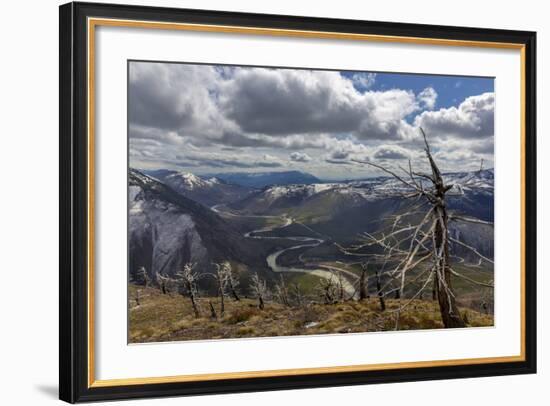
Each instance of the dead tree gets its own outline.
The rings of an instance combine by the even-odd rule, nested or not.
[[[260,278],[256,272],[251,278],[251,288],[253,293],[256,297],[258,301],[258,305],[259,309],[263,310],[265,306],[265,302],[268,292],[267,285],[266,281]]]
[[[171,281],[172,280],[168,277],[158,272],[156,274],[156,281],[162,293],[163,294],[167,294],[169,289],[169,285]]]
[[[330,278],[321,278],[316,288],[319,293],[319,295],[325,304],[333,304],[337,302],[339,297],[340,289],[338,288],[338,284],[332,272]]]
[[[384,296],[384,291],[383,293],[382,288],[380,276],[380,271],[376,269],[375,274],[375,279],[376,285],[377,295],[379,299],[381,309],[383,312],[386,308]]]
[[[240,298],[237,291],[239,285],[239,281],[235,274],[234,273],[230,263],[227,261],[225,261],[221,264],[227,277],[227,285],[230,293],[236,301],[240,301]]]
[[[408,169],[400,168],[404,175],[372,162],[355,160],[354,162],[369,165],[381,170],[390,175],[396,184],[390,196],[405,199],[411,199],[413,203],[406,212],[397,214],[391,217],[391,224],[388,228],[376,233],[363,233],[361,243],[349,248],[340,247],[345,254],[375,258],[379,263],[388,264],[394,269],[384,273],[387,279],[385,286],[380,283],[381,275],[377,274],[377,291],[381,299],[387,287],[397,283],[396,297],[399,297],[399,307],[395,310],[399,316],[400,312],[415,299],[429,286],[433,283],[435,296],[438,301],[442,320],[445,327],[449,328],[464,327],[465,323],[458,309],[452,283],[452,276],[467,278],[451,268],[450,244],[454,243],[468,249],[483,260],[492,263],[491,259],[484,256],[473,247],[451,236],[449,232],[449,221],[454,220],[485,224],[493,224],[479,219],[449,214],[446,202],[446,195],[455,185],[446,184],[433,157],[424,131],[420,129],[424,143],[424,149],[431,173],[415,172],[409,160]],[[400,304],[406,287],[419,282],[421,287],[404,305]],[[384,253],[363,253],[373,246],[381,247]],[[466,186],[475,183],[475,174],[461,185]],[[420,270],[417,276],[413,278],[409,277],[411,270]],[[457,186],[459,196],[464,189]],[[470,278],[471,283],[478,283]]]
[[[275,284],[275,293],[274,293],[279,302],[285,306],[290,306],[289,296],[288,289],[287,289],[283,275],[280,275],[280,280],[279,282]]]
[[[359,288],[358,286],[359,294],[359,300],[361,301],[369,298],[368,289],[368,262],[361,264],[361,272],[359,280]]]
[[[345,300],[345,285],[344,278],[342,272],[337,272],[337,285],[338,301],[340,302],[344,302]]]
[[[229,279],[228,268],[223,265],[225,264],[218,264],[214,264],[216,269],[215,272],[214,277],[217,283],[217,293],[220,300],[220,316],[224,317],[225,311],[225,297]]]
[[[146,288],[147,288],[151,281],[151,279],[148,274],[145,267],[143,266],[142,266],[137,270],[136,275],[136,282],[141,285],[142,285]]]
[[[197,301],[198,294],[198,290],[197,283],[199,279],[199,274],[193,269],[195,264],[188,263],[183,266],[181,270],[176,273],[176,279],[179,284],[180,288],[180,292],[182,296],[186,296],[190,299],[194,313],[195,317],[198,318],[200,317],[200,313]]]
[[[306,297],[304,293],[300,284],[294,283],[295,284],[291,284],[289,288],[290,294],[293,300],[293,303],[298,307],[303,307],[307,304]]]
[[[137,289],[135,293],[135,298],[136,306],[140,306],[140,296],[141,290],[139,289]]]
[[[211,318],[213,319],[217,319],[217,314],[213,305],[211,301],[210,300],[208,301],[210,310]]]

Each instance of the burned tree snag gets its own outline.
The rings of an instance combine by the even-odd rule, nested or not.
[[[368,263],[369,262],[361,264],[362,269],[359,280],[359,300],[364,300],[369,298],[368,291]]]
[[[168,293],[168,285],[170,280],[169,277],[163,275],[158,272],[156,274],[156,280],[163,295]]]
[[[197,283],[199,276],[196,271],[193,270],[193,264],[188,263],[184,265],[183,269],[176,273],[177,281],[180,285],[180,293],[184,296],[188,296],[191,302],[194,314],[196,318],[200,318],[200,312],[198,306],[197,300],[198,292]]]
[[[459,311],[452,285],[452,276],[457,276],[476,284],[489,287],[494,286],[476,281],[453,270],[450,261],[450,242],[455,243],[477,255],[481,261],[492,263],[491,259],[483,255],[473,247],[451,236],[448,227],[449,219],[489,225],[493,224],[483,220],[453,214],[450,219],[446,203],[446,194],[453,188],[453,184],[446,184],[432,154],[424,131],[420,129],[423,138],[425,155],[429,164],[430,173],[415,172],[409,160],[408,169],[400,167],[405,175],[401,175],[390,169],[367,160],[352,160],[353,162],[372,166],[383,171],[393,177],[399,185],[388,191],[389,196],[413,201],[407,211],[398,213],[388,218],[391,222],[390,231],[382,230],[376,233],[363,232],[361,243],[348,248],[338,247],[347,255],[375,258],[378,263],[389,264],[393,269],[384,273],[389,280],[383,287],[380,281],[380,273],[376,273],[377,292],[381,302],[381,307],[386,308],[382,298],[387,286],[399,284],[395,291],[396,298],[404,298],[405,287],[419,281],[421,286],[405,303],[395,310],[398,314],[415,299],[421,296],[425,289],[432,285],[432,298],[438,301],[442,321],[446,328],[465,327],[465,323]],[[382,253],[367,252],[372,245],[382,249]],[[416,276],[409,277],[410,271],[416,271]],[[470,186],[472,178],[462,183]],[[462,187],[456,187],[460,193]]]
[[[233,274],[233,273],[230,267],[229,270],[229,275],[228,279],[229,289],[231,294],[236,301],[240,301],[240,298],[237,292],[237,287],[239,283],[238,281]]]
[[[266,281],[260,278],[256,272],[251,279],[251,288],[256,297],[258,301],[258,306],[260,310],[263,310],[265,306],[264,300],[267,294],[267,286]]]
[[[432,173],[433,193],[432,191],[431,202],[433,206],[433,212],[435,217],[434,244],[433,248],[435,269],[435,288],[440,308],[441,317],[445,327],[449,328],[466,327],[456,304],[455,297],[452,287],[452,282],[450,265],[449,246],[448,217],[445,199],[445,195],[453,186],[445,184],[440,171],[431,154],[430,148],[424,131],[421,129],[425,144],[425,151],[431,167]]]
[[[381,309],[383,312],[386,308],[384,296],[384,294],[382,291],[380,276],[380,271],[376,269],[375,273],[375,277],[377,293],[379,300]]]
[[[213,319],[217,319],[217,314],[213,305],[211,301],[210,300],[208,301],[211,315],[212,320]]]
[[[339,295],[339,291],[338,284],[334,282],[334,273],[332,273],[330,278],[321,278],[317,287],[317,291],[319,292],[319,296],[323,299],[324,304],[333,304],[337,302]]]
[[[137,270],[136,275],[136,280],[138,284],[142,285],[146,288],[147,288],[151,281],[151,279],[148,274],[146,269],[143,265]]]
[[[280,280],[279,282],[275,284],[275,294],[280,303],[287,307],[290,306],[289,296],[288,291],[283,275],[280,275]]]
[[[229,274],[227,268],[224,263],[220,264],[214,264],[216,269],[214,277],[217,283],[217,292],[220,299],[220,316],[223,317],[225,313],[225,296],[229,279]]]

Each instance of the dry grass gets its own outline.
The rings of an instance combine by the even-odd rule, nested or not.
[[[379,309],[378,300],[374,298],[361,302],[349,302],[330,305],[315,304],[299,308],[289,308],[273,302],[266,303],[265,310],[258,309],[256,301],[249,299],[243,299],[238,302],[226,298],[225,316],[215,319],[211,318],[207,298],[199,301],[202,317],[195,319],[189,300],[177,294],[162,295],[158,289],[132,286],[130,288],[130,335],[129,339],[130,343],[231,338],[305,335],[312,334],[382,331],[395,329],[395,310],[398,306],[398,300],[386,300],[387,310],[383,312]],[[432,301],[416,300],[401,313],[399,324],[399,330],[428,329],[443,328],[437,303]],[[470,309],[461,309],[470,326],[493,326],[493,316],[480,313]],[[209,298],[218,312],[220,307],[216,298]],[[135,298],[138,288],[140,292],[140,305],[136,304]]]

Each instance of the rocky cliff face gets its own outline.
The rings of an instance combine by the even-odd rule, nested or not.
[[[148,274],[153,278],[157,272],[171,276],[187,262],[196,263],[198,271],[207,272],[211,269],[211,261],[231,260],[250,265],[263,264],[262,258],[256,249],[228,224],[211,210],[177,193],[167,186],[141,172],[131,169],[129,175],[129,268],[131,278],[142,265],[146,268]]]

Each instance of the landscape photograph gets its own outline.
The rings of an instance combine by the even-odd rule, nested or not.
[[[494,78],[445,75],[139,61],[128,61],[128,343],[229,339],[490,327],[494,326]]]

